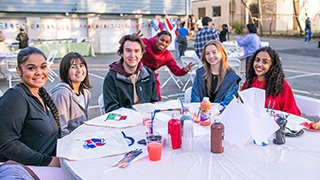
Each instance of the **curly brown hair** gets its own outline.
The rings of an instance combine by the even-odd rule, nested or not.
[[[270,47],[263,47],[259,49],[250,57],[249,61],[249,65],[247,71],[246,77],[247,81],[245,84],[246,87],[249,88],[253,85],[252,84],[254,77],[258,77],[257,76],[253,67],[254,62],[258,53],[263,52],[267,52],[271,58],[272,64],[269,70],[265,75],[265,79],[266,83],[263,89],[267,90],[266,91],[266,96],[273,96],[274,99],[277,96],[282,92],[283,92],[284,84],[284,75],[281,61],[277,52]]]

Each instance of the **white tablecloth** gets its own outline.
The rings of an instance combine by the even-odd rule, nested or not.
[[[196,137],[195,151],[191,153],[187,153],[180,150],[173,150],[168,147],[163,148],[162,159],[156,162],[149,161],[147,157],[134,162],[125,168],[118,168],[112,167],[123,155],[109,157],[98,159],[79,161],[74,161],[62,160],[62,168],[67,179],[90,179],[94,180],[101,179],[111,179],[166,180],[174,179],[176,180],[197,179],[201,180],[206,179],[221,179],[225,180],[232,179],[311,179],[319,179],[317,172],[320,156],[320,132],[314,132],[306,131],[301,137],[287,137],[285,145],[276,145],[272,143],[272,137],[269,138],[270,144],[264,147],[258,146],[249,141],[243,149],[225,143],[225,151],[221,154],[214,154],[210,152],[210,138],[209,134]],[[132,128],[123,129],[127,136],[132,136],[137,141],[144,137],[146,130],[145,126],[140,125]],[[82,125],[73,133],[78,133],[100,131],[106,127],[101,127]],[[208,131],[210,127],[205,127]],[[194,126],[200,126],[198,123]]]

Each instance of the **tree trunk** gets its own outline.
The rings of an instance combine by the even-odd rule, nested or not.
[[[262,16],[261,1],[262,0],[258,0],[259,13],[259,17],[260,29],[260,35],[263,35],[263,27]]]
[[[298,16],[295,3],[295,0],[293,0],[293,4],[294,12],[296,17],[295,18],[298,24],[300,31],[300,35],[302,35],[303,31],[300,23],[298,19]]]
[[[249,18],[252,24],[253,23],[254,23],[253,19],[251,18],[253,17],[251,11],[249,7],[247,7],[246,2],[245,4],[244,0],[241,0],[241,1],[246,8],[247,8],[249,12],[249,16],[251,16]]]

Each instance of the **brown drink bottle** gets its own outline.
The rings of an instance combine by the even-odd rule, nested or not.
[[[220,153],[224,152],[224,127],[222,123],[220,123],[220,119],[219,117],[215,117],[214,122],[211,126],[211,152],[214,153]]]

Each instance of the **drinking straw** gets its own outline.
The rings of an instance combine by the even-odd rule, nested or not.
[[[151,120],[151,122],[150,133],[153,134],[153,127],[155,115],[157,111],[155,110],[153,114],[153,116]]]
[[[268,112],[270,105],[271,101],[270,99],[267,107],[267,111],[265,112]]]
[[[273,112],[273,108],[274,108],[275,101],[274,101],[272,106],[271,113]]]
[[[180,100],[183,111],[184,113],[185,111],[184,107],[180,94],[178,95]]]

